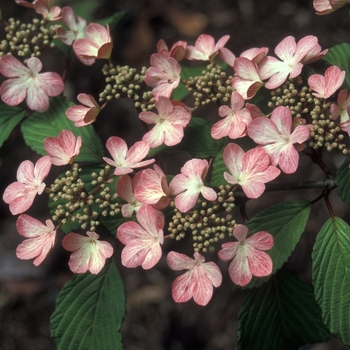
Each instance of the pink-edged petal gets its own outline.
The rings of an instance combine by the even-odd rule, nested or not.
[[[267,232],[263,231],[259,231],[246,239],[246,241],[249,245],[255,249],[260,250],[268,250],[272,248],[274,244],[274,239],[272,235]]]
[[[179,271],[182,270],[186,269],[190,269],[194,267],[195,263],[194,259],[187,256],[187,255],[172,251],[168,253],[166,260],[169,267],[173,270]],[[201,257],[200,263],[201,262],[205,262],[204,257]]]
[[[29,74],[29,69],[23,65],[20,61],[13,56],[11,55],[5,55],[0,58],[0,73],[6,77],[9,78],[24,76],[24,75]]]
[[[26,98],[28,85],[24,81],[22,85],[18,84],[23,82],[21,81],[23,80],[19,80],[19,78],[14,78],[16,79],[9,79],[5,81],[1,84],[0,91],[2,101],[6,104],[10,106],[15,106],[19,104]]]
[[[264,277],[270,275],[272,272],[273,265],[271,257],[265,252],[258,250],[256,250],[253,256],[249,256],[249,254],[247,258],[248,260],[248,265],[251,272],[253,276],[260,277]]]

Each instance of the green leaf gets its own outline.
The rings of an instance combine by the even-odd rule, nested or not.
[[[97,162],[101,162],[101,158],[104,154],[104,148],[99,138],[91,125],[81,128],[75,127],[73,122],[68,119],[65,114],[67,108],[73,105],[72,103],[67,101],[64,97],[50,98],[50,107],[46,112],[42,113],[37,112],[28,117],[22,124],[22,128],[23,136],[26,142],[33,150],[42,155],[46,155],[43,142],[46,137],[57,137],[60,132],[65,129],[73,132],[75,136],[82,136],[82,147],[80,153],[76,158],[75,161]]]
[[[341,339],[344,344],[350,345],[350,302],[350,228],[348,224],[339,218],[335,217],[328,219],[321,229],[317,236],[312,255],[313,263],[313,276],[312,276],[316,300],[320,305],[325,323],[333,334]]]
[[[25,114],[25,112],[22,108],[15,106],[9,106],[5,104],[1,104],[0,107],[0,147],[2,146],[4,142],[9,136],[11,132],[15,127],[23,118]]]
[[[350,58],[350,44],[346,43],[341,43],[343,44],[336,45],[329,49],[328,53],[323,58],[323,60],[327,62],[331,65],[336,65],[347,72],[346,73],[345,84],[347,89],[350,89],[350,68],[349,64]]]
[[[261,287],[251,291],[246,298],[240,310],[238,318],[238,345],[240,350],[294,350],[307,343],[312,343],[325,342],[328,338],[330,334],[322,319],[320,307],[316,302],[313,292],[313,288],[288,272],[281,271]]]
[[[104,26],[107,24],[112,28],[118,24],[125,15],[125,13],[124,11],[120,11],[115,13],[109,17],[103,19],[96,22]]]
[[[114,349],[118,350],[123,348],[120,330],[125,313],[125,297],[123,283],[114,262],[110,260],[99,274],[95,275],[88,273],[75,275],[72,280],[65,285],[58,296],[56,303],[56,308],[51,318],[51,334],[57,346],[57,350],[107,350]]]
[[[228,172],[228,170],[223,160],[223,151],[220,151],[218,155],[216,156],[214,161],[213,161],[210,185],[216,187],[227,184],[227,182],[223,176],[224,172]]]
[[[347,157],[342,165],[338,168],[336,176],[336,182],[338,186],[338,193],[341,199],[345,202],[350,204],[350,167],[349,169],[350,163],[350,157]]]
[[[271,256],[273,263],[273,275],[285,263],[293,251],[299,240],[305,228],[311,209],[311,205],[309,201],[305,200],[297,200],[276,204],[262,211],[252,218],[246,225],[249,229],[249,236],[259,231],[268,231],[274,238],[274,245],[272,249],[266,252]],[[252,281],[247,286],[248,288],[259,286],[271,277],[269,275],[268,277],[260,278],[253,277]]]

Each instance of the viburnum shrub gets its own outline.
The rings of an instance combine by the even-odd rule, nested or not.
[[[217,40],[207,34],[200,35],[192,45],[182,40],[171,46],[161,39],[150,58],[149,66],[138,69],[113,62],[113,41],[111,30],[124,14],[118,13],[100,23],[88,23],[69,7],[59,8],[52,0],[14,1],[38,14],[29,24],[13,19],[3,22],[6,34],[0,45],[1,100],[0,115],[0,141],[1,145],[19,123],[26,144],[39,154],[35,162],[26,159],[18,166],[17,179],[6,188],[3,197],[13,215],[17,215],[17,232],[25,238],[16,251],[18,259],[33,260],[34,265],[40,265],[56,244],[71,253],[68,265],[74,276],[60,291],[51,321],[51,334],[59,349],[84,349],[105,350],[122,348],[121,326],[125,313],[124,285],[116,266],[149,270],[163,260],[175,282],[168,289],[176,303],[192,302],[204,308],[222,283],[232,283],[232,295],[238,287],[250,289],[238,315],[239,349],[297,349],[304,344],[323,342],[332,334],[350,346],[350,219],[338,217],[329,195],[337,195],[350,205],[350,77],[350,44],[343,44],[327,49],[321,48],[317,37],[309,35],[302,38],[286,37],[274,48],[251,48],[238,55],[225,47],[229,39],[228,34]],[[104,145],[92,125],[98,118],[104,118],[104,108],[122,97],[133,101],[143,133],[142,139],[128,144],[122,135],[110,135]],[[324,202],[329,214],[317,235],[312,252],[312,285],[301,280],[283,267],[301,239],[314,204]],[[106,82],[97,97],[81,90],[73,103],[65,98],[65,74],[71,61],[77,59],[89,78],[89,70],[99,59],[104,62],[101,74]],[[314,198],[283,199],[275,197],[277,202],[248,219],[246,204],[274,191],[290,191],[313,188],[319,192]],[[55,72],[47,72],[42,54],[49,57],[59,49],[68,57]],[[334,11],[350,1],[314,0],[314,9],[321,15]],[[38,200],[47,201],[49,209],[45,223],[25,213]],[[54,167],[62,167],[61,174],[51,183],[47,183],[47,177]],[[342,161],[336,170],[330,161],[329,152]],[[305,179],[306,170],[313,181],[292,182],[289,177]],[[170,167],[165,158],[176,160]]]

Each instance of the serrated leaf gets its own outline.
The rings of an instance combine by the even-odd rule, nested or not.
[[[23,118],[25,114],[25,112],[22,108],[15,106],[9,106],[1,103],[0,108],[0,148],[9,136],[11,132],[15,127]]]
[[[76,158],[75,161],[97,162],[101,162],[101,158],[104,153],[104,148],[98,136],[91,125],[81,128],[75,127],[73,122],[68,119],[65,114],[67,108],[73,105],[72,103],[67,101],[64,97],[50,98],[50,108],[44,113],[35,112],[22,123],[22,131],[25,141],[33,150],[42,155],[46,155],[43,142],[46,137],[57,137],[60,132],[65,129],[73,132],[75,136],[81,136],[83,143],[80,153]]]
[[[272,274],[276,273],[288,259],[300,239],[301,235],[304,231],[311,209],[311,205],[309,201],[305,200],[297,200],[276,204],[262,211],[252,218],[246,225],[249,229],[249,236],[259,231],[268,231],[274,238],[274,245],[272,249],[266,252],[271,256],[273,263],[273,269]],[[269,277],[259,278],[253,277],[252,281],[247,286],[248,288],[260,286],[262,284],[272,276],[267,276]]]
[[[329,49],[328,53],[323,57],[323,60],[327,62],[331,65],[335,65],[342,69],[346,71],[346,73],[345,84],[347,89],[350,89],[350,68],[349,64],[350,58],[350,45],[347,43],[341,43],[343,44],[336,45]]]
[[[313,292],[313,288],[288,272],[281,271],[259,289],[253,289],[246,298],[240,310],[238,318],[238,345],[240,350],[278,350],[283,349],[288,350],[297,349],[304,344],[311,343],[323,342],[327,340],[329,336],[329,332],[322,319],[320,307],[316,302]]]
[[[349,169],[350,163],[350,157],[347,157],[343,164],[338,168],[336,176],[336,181],[338,188],[338,193],[341,199],[345,202],[350,204],[350,167]]]
[[[334,217],[328,219],[321,229],[317,236],[312,255],[313,265],[313,276],[312,276],[316,300],[321,308],[323,317],[326,324],[334,335],[340,338],[344,344],[350,345],[350,306],[349,302],[350,298],[350,228],[348,224],[339,218]]]
[[[125,313],[125,297],[123,283],[114,262],[110,260],[99,274],[95,275],[88,273],[75,275],[72,280],[65,285],[58,296],[56,303],[56,308],[51,318],[51,334],[57,346],[57,350],[107,350],[114,349],[118,350],[123,348],[120,330]]]

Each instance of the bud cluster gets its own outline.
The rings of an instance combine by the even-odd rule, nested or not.
[[[142,67],[141,72],[137,72],[137,69],[126,66],[114,66],[112,63],[104,65],[102,72],[106,77],[105,80],[107,84],[104,89],[105,90],[99,94],[99,101],[102,102],[108,101],[113,99],[128,98],[134,100],[135,106],[143,111],[151,110],[154,106],[154,99],[151,91],[145,92],[141,95],[141,90],[144,85],[144,80],[146,69],[146,67]]]
[[[271,91],[272,98],[268,105],[271,109],[278,106],[285,106],[290,109],[295,122],[302,124],[307,116],[311,117],[312,128],[310,130],[310,137],[309,146],[315,149],[325,146],[328,151],[335,149],[341,150],[344,154],[348,154],[348,150],[343,142],[344,136],[339,127],[332,118],[330,111],[331,102],[328,102],[324,100],[313,96],[309,87],[303,85],[303,81],[301,77],[287,80],[281,87]]]
[[[46,27],[47,22],[43,19],[33,19],[31,23],[26,24],[12,18],[9,18],[8,24],[5,28],[6,34],[6,39],[3,39],[0,44],[0,57],[10,53],[22,57],[39,57],[44,48],[49,45],[54,48],[53,40],[57,39],[56,30],[59,26],[57,25],[51,25]]]
[[[226,72],[224,72],[220,65],[211,63],[206,68],[206,69],[202,71],[202,75],[194,77],[189,78],[186,83],[186,87],[188,91],[192,92],[195,99],[195,106],[205,105],[219,100],[225,103],[229,102],[234,88],[230,85],[232,76],[227,76]]]
[[[215,250],[214,244],[224,239],[228,236],[231,236],[236,223],[235,221],[229,213],[235,205],[232,188],[229,184],[225,186],[220,186],[217,194],[218,196],[216,201],[210,202],[200,199],[197,202],[196,209],[191,210],[187,213],[181,213],[175,208],[174,210],[175,214],[169,224],[168,231],[170,232],[169,237],[178,240],[185,238],[186,232],[191,232],[193,241],[194,241],[193,246],[195,252],[206,252]]]
[[[49,195],[55,206],[54,213],[51,219],[64,225],[69,222],[78,222],[81,229],[87,229],[89,226],[89,231],[95,231],[100,222],[97,220],[100,215],[105,216],[113,216],[120,212],[119,204],[117,201],[118,196],[115,192],[111,193],[111,188],[108,186],[113,183],[114,179],[109,177],[110,166],[108,165],[98,173],[94,172],[88,176],[91,180],[85,184],[81,177],[81,170],[75,162],[71,171],[67,171],[63,176],[55,180],[49,190]],[[91,191],[87,191],[87,188],[91,188]]]
[[[271,91],[272,100],[267,103],[270,108],[274,108],[280,106],[284,106],[289,108],[293,117],[296,117],[300,119],[308,115],[314,103],[315,97],[311,93],[310,88],[304,85],[301,77],[296,77],[298,78],[288,80],[280,87]]]

